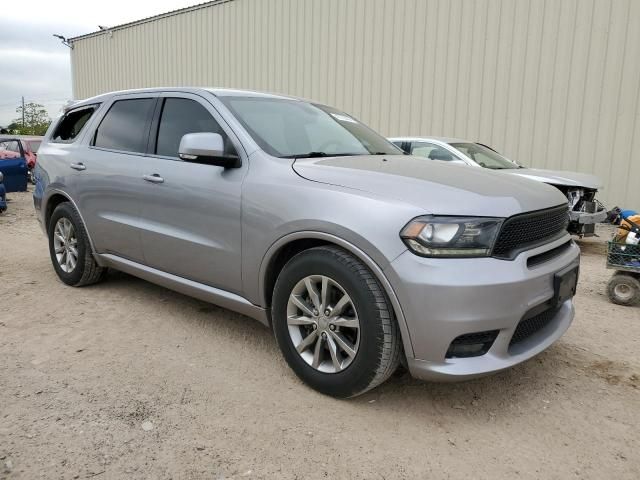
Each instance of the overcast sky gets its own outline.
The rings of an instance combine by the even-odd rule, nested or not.
[[[3,65],[0,77],[0,126],[6,126],[17,117],[15,110],[20,103],[21,96],[25,96],[25,102],[31,101],[45,105],[52,118],[71,97],[71,84],[69,50],[52,34],[59,34],[68,38],[98,30],[98,25],[113,26],[200,3],[205,0],[154,0],[150,2],[139,2],[128,0],[21,0],[13,3],[11,8],[3,8],[1,16],[0,41],[0,57]]]

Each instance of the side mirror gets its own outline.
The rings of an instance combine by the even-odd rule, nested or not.
[[[225,154],[224,149],[224,140],[220,134],[203,132],[186,134],[181,139],[178,152],[181,159],[188,162],[200,163],[228,168],[236,168],[240,166],[240,158],[236,155]]]

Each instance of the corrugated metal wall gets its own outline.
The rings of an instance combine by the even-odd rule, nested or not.
[[[486,143],[527,166],[595,172],[606,184],[601,196],[608,203],[640,208],[640,0],[230,0],[211,4],[75,40],[72,58],[75,97],[82,98],[112,90],[149,86],[197,85],[246,88],[285,93],[315,99],[348,111],[385,135],[441,135],[462,137]]]

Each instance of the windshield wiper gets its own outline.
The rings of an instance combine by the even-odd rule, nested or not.
[[[281,158],[294,158],[298,159],[305,158],[314,158],[327,157],[348,156],[352,156],[363,155],[359,153],[330,153],[319,151],[313,151],[307,153],[282,156]]]

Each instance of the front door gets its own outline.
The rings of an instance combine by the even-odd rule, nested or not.
[[[229,150],[236,149],[237,139],[230,140],[231,132],[211,104],[205,99],[197,95],[172,93],[160,97],[151,131],[151,137],[148,155],[143,161],[143,175],[146,180],[142,186],[141,216],[142,242],[146,265],[174,275],[228,291],[239,293],[241,289],[241,186],[247,167],[245,161],[241,168],[226,169],[210,165],[185,162],[178,158],[178,147],[183,134],[205,132],[221,133]]]

